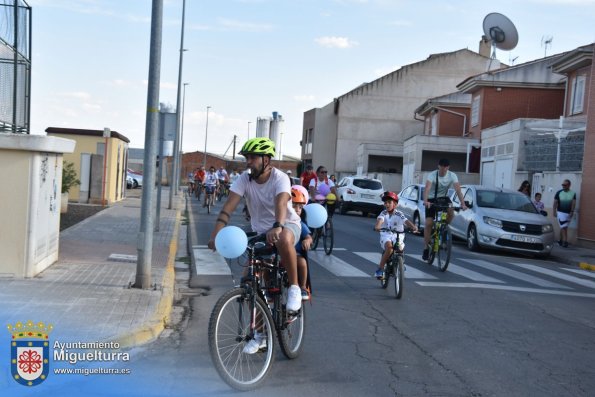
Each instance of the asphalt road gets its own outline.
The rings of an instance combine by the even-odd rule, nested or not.
[[[245,396],[485,396],[589,396],[595,388],[595,371],[593,363],[595,321],[592,309],[595,297],[595,280],[592,275],[556,263],[500,253],[470,253],[462,242],[454,245],[452,264],[444,274],[420,261],[421,237],[408,235],[406,242],[406,278],[403,298],[396,301],[390,287],[385,291],[371,275],[376,267],[374,259],[380,254],[378,235],[372,231],[373,219],[354,214],[335,216],[336,245],[330,258],[314,252],[311,267],[314,292],[312,303],[306,303],[307,321],[304,350],[298,359],[288,360],[279,352],[266,382],[260,389],[241,394]],[[95,395],[158,396],[168,395],[193,396],[237,395],[219,377],[210,360],[207,335],[208,319],[218,297],[237,281],[242,268],[233,262],[229,267],[234,276],[198,276],[194,268],[180,269],[179,274],[193,274],[189,284],[180,277],[184,298],[179,306],[181,315],[176,327],[154,343],[133,350],[130,363],[132,375],[104,378],[96,376],[74,381],[71,387],[84,386],[84,390],[102,390]],[[197,239],[193,248],[199,250],[204,248],[220,206],[209,216],[194,200],[192,210]],[[234,222],[243,220],[239,211],[234,216]]]

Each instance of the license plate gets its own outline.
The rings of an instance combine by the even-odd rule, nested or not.
[[[361,194],[362,199],[363,198],[370,199],[374,199],[375,197],[375,195],[367,194]]]
[[[521,236],[513,235],[512,237],[511,235],[511,240],[520,242],[529,243],[537,243],[540,241],[536,238],[532,237]]]

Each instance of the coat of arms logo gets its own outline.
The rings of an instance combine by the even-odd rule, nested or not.
[[[11,345],[11,371],[13,379],[19,383],[26,386],[36,386],[45,380],[49,373],[49,361],[50,357],[49,350],[49,333],[53,330],[53,326],[42,322],[34,323],[30,320],[25,323],[17,322],[14,326],[9,324],[8,329],[12,336]]]

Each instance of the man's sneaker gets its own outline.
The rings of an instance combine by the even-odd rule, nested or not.
[[[563,241],[561,240],[558,241],[559,246],[563,246]]]
[[[563,242],[563,245],[561,245],[565,248],[568,248],[568,242],[567,241]]]
[[[296,285],[291,285],[288,290],[288,294],[286,307],[288,311],[298,311],[301,307],[302,297],[301,293],[301,289]]]
[[[382,273],[384,273],[382,269],[377,269],[374,276],[378,279],[382,279],[382,278],[384,274]]]
[[[253,354],[266,347],[266,339],[265,335],[258,332],[255,332],[254,338],[249,341],[244,347],[243,349],[243,353],[248,354]]]
[[[423,261],[428,260],[429,254],[429,250],[430,249],[426,248],[423,250],[422,259]]]
[[[305,301],[309,300],[309,294],[307,290],[302,288],[301,291],[301,297],[303,301]]]

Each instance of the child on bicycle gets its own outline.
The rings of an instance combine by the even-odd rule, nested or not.
[[[297,257],[297,263],[298,279],[301,292],[302,301],[310,300],[308,285],[308,266],[306,257],[312,243],[311,233],[305,222],[305,211],[303,211],[303,206],[307,203],[308,199],[304,193],[293,185],[291,191],[293,209],[301,218],[301,232],[299,241],[297,242],[295,246]]]
[[[404,250],[404,225],[413,230],[416,234],[419,230],[411,221],[407,220],[403,213],[397,210],[398,197],[396,193],[387,190],[382,197],[385,208],[378,216],[373,230],[380,231],[380,245],[384,251],[377,269],[374,276],[380,280],[383,276],[383,272],[384,266],[392,254],[393,248],[397,248],[400,252]],[[396,233],[380,230],[382,229],[388,229],[400,232],[398,236],[398,241],[396,241]],[[397,243],[398,247],[393,247],[393,243]]]

